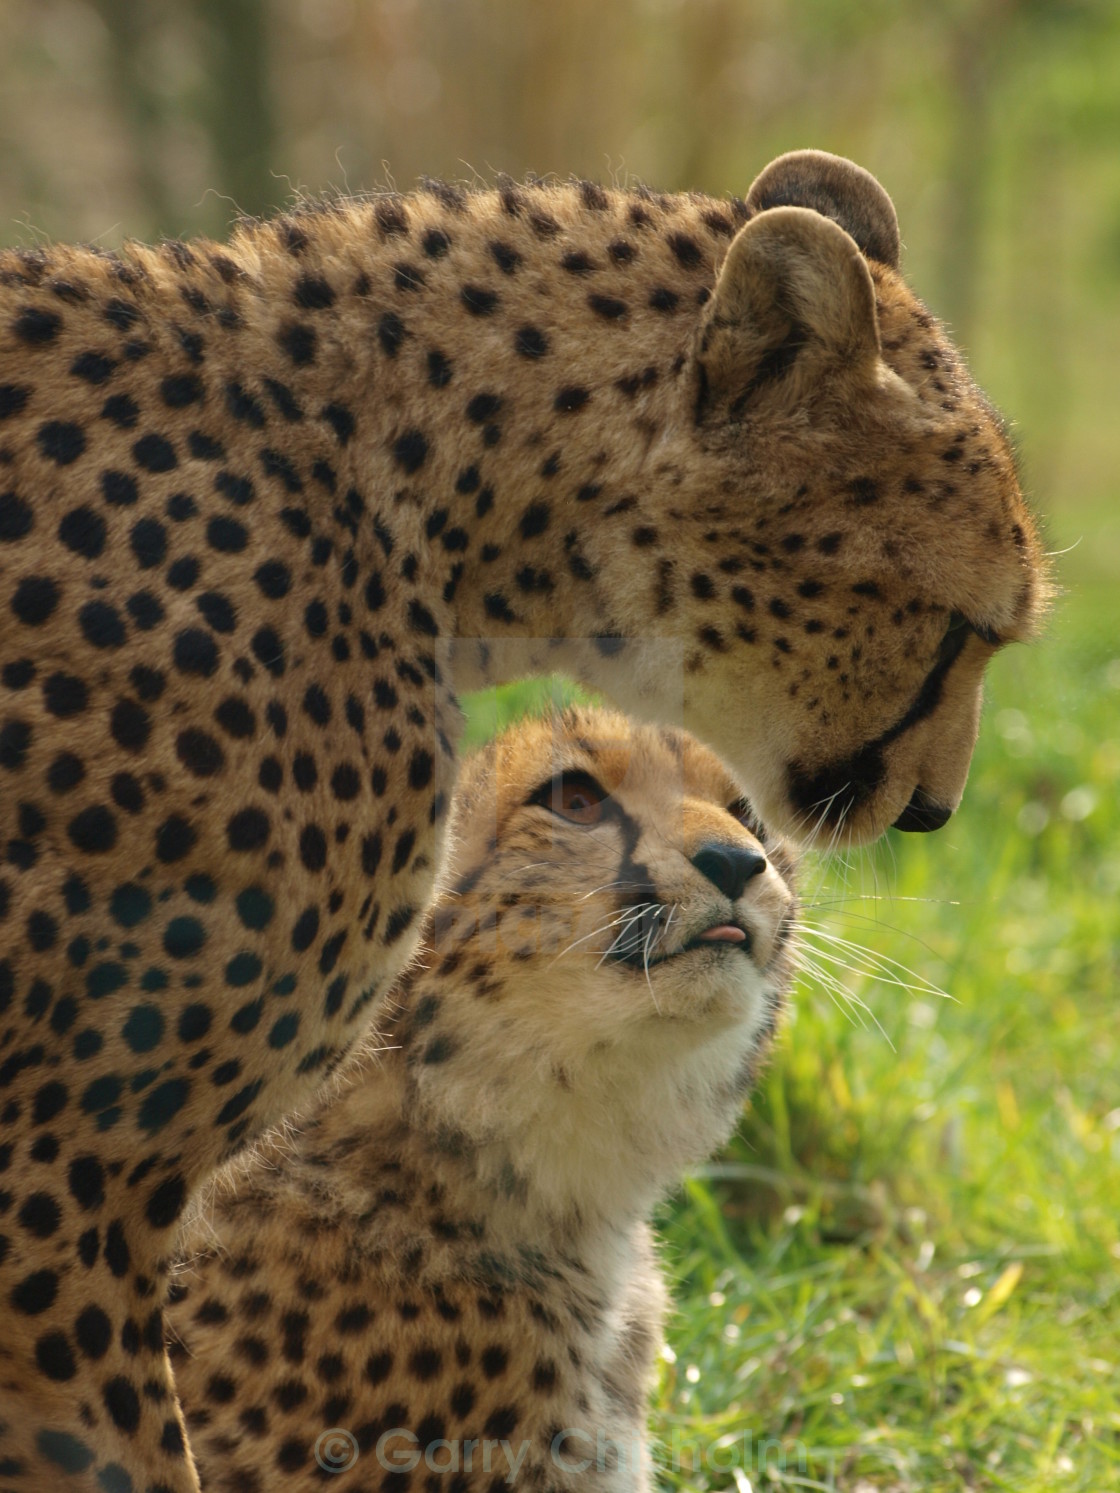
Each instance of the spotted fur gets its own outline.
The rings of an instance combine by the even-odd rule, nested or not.
[[[664,1300],[646,1219],[655,1200],[727,1136],[773,1030],[789,974],[793,905],[786,848],[763,845],[742,821],[736,785],[716,758],[687,736],[593,711],[517,727],[464,770],[454,868],[413,967],[392,993],[389,1016],[331,1097],[224,1181],[188,1229],[169,1322],[180,1392],[205,1488],[260,1493],[280,1481],[293,1493],[323,1487],[322,1465],[354,1464],[330,1480],[340,1490],[390,1489],[443,1468],[461,1493],[506,1485],[603,1490],[650,1488],[644,1419]]]
[[[73,1485],[187,1492],[196,1486],[160,1330],[169,1255],[182,1208],[222,1161],[312,1094],[359,1036],[412,951],[440,856],[459,720],[455,691],[533,668],[564,667],[641,716],[688,725],[729,760],[769,823],[804,837],[869,838],[889,824],[934,828],[960,798],[975,729],[981,672],[994,646],[1027,630],[1041,595],[1039,549],[1001,428],[942,332],[899,278],[894,211],[878,184],[850,164],[809,152],[773,163],[741,202],[572,185],[449,187],[334,204],[237,229],[231,242],[129,246],[115,254],[57,247],[0,256],[0,1149],[7,1207],[0,1236],[0,1476],[15,1490],[70,1476]]]

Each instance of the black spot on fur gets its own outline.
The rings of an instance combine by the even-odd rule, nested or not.
[[[178,466],[178,459],[171,443],[165,437],[151,433],[142,437],[135,442],[132,449],[133,458],[142,469],[155,473],[160,473],[172,470]]]
[[[498,592],[487,593],[484,599],[485,613],[491,618],[509,623],[516,620],[506,598]]]
[[[160,385],[160,394],[164,404],[173,409],[183,408],[200,401],[203,396],[203,385],[198,376],[192,373],[164,377]]]
[[[334,291],[325,278],[309,275],[303,275],[297,280],[294,289],[293,298],[298,306],[310,310],[323,310],[333,305],[336,299]]]
[[[616,298],[599,294],[593,294],[588,297],[588,305],[595,314],[609,321],[618,320],[626,316],[628,308],[625,302]]]
[[[467,417],[472,423],[483,424],[494,417],[500,410],[503,402],[501,396],[490,392],[484,392],[473,396],[466,408]]]
[[[595,270],[595,263],[586,252],[579,250],[572,250],[565,253],[561,259],[561,267],[575,276],[586,276]]]
[[[440,388],[446,387],[451,381],[453,374],[452,364],[443,352],[437,349],[433,349],[428,352],[427,364],[428,381],[433,387]]]
[[[668,235],[667,242],[676,259],[686,269],[695,269],[702,261],[702,251],[696,241],[684,233],[677,232]]]
[[[549,352],[549,343],[546,335],[534,326],[525,326],[518,331],[515,338],[515,349],[521,356],[532,359],[538,359],[543,357]]]
[[[648,303],[651,309],[661,312],[673,312],[679,304],[679,294],[666,287],[657,287],[650,294]]]
[[[550,519],[550,509],[548,504],[539,501],[531,504],[523,512],[519,525],[521,536],[525,539],[531,538],[543,533],[548,526]]]
[[[521,262],[522,256],[514,249],[506,243],[499,241],[492,241],[489,247],[491,254],[499,268],[505,274],[513,276]]]
[[[96,559],[104,549],[106,534],[106,523],[100,513],[84,505],[70,510],[60,521],[58,531],[59,540],[69,549],[87,559]]]
[[[383,351],[391,358],[395,358],[406,335],[402,320],[394,313],[385,313],[380,319],[378,326],[378,339]]]
[[[282,327],[277,335],[277,341],[281,349],[295,366],[302,367],[310,365],[314,362],[316,353],[316,334],[313,328],[301,323],[289,323]]]
[[[588,390],[578,386],[569,386],[559,390],[554,399],[554,407],[558,413],[568,414],[576,413],[586,406],[590,398]]]
[[[854,479],[849,485],[850,500],[856,506],[868,506],[879,502],[881,498],[881,492],[876,482],[871,477],[864,476]]]
[[[17,315],[12,324],[12,331],[19,340],[30,346],[41,346],[54,341],[62,324],[62,319],[57,313],[41,308],[27,307]]]
[[[52,420],[41,425],[37,432],[37,442],[43,456],[60,466],[69,466],[82,455],[86,446],[86,437],[80,426],[71,422]]]
[[[394,458],[407,473],[412,474],[419,470],[426,460],[428,453],[428,441],[421,430],[413,429],[399,436],[393,446]]]
[[[28,576],[19,582],[11,601],[11,610],[18,620],[28,626],[40,626],[50,618],[56,608],[60,594],[58,584],[48,577]]]
[[[483,287],[467,285],[460,292],[460,300],[467,311],[472,315],[480,317],[490,316],[496,310],[499,300],[497,293]]]

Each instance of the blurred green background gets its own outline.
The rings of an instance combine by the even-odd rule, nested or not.
[[[740,194],[774,154],[808,144],[851,156],[875,172],[896,200],[911,283],[953,330],[981,383],[1014,424],[1027,490],[1042,515],[1061,593],[1043,639],[994,660],[980,745],[964,809],[935,837],[891,836],[874,854],[806,868],[809,973],[781,1046],[735,1142],[666,1209],[661,1221],[677,1302],[653,1423],[667,1487],[747,1493],[770,1485],[875,1492],[1120,1490],[1120,409],[1120,4],[1112,0],[355,0],[0,0],[0,244],[224,233],[237,213],[264,214],[301,194],[411,186],[421,174],[468,180],[531,172]],[[541,694],[520,686],[473,703],[475,739]]]

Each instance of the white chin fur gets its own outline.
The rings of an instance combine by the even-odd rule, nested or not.
[[[449,1125],[477,1144],[482,1181],[496,1186],[501,1178],[532,1179],[525,1201],[555,1217],[642,1215],[683,1172],[725,1141],[738,1118],[745,1092],[741,1074],[755,1056],[770,1014],[767,985],[741,953],[705,949],[652,969],[649,985],[642,971],[603,967],[607,978],[575,992],[555,971],[521,998],[507,994],[501,1024],[463,1032],[454,1072],[416,1073],[421,1105],[432,1128]],[[721,978],[732,957],[746,965]]]

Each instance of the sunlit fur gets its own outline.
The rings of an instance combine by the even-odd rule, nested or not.
[[[190,1493],[195,1487],[159,1330],[133,1332],[161,1309],[167,1258],[182,1211],[223,1161],[310,1099],[356,1044],[412,952],[441,858],[465,690],[531,671],[561,669],[639,718],[689,729],[725,759],[767,824],[804,842],[843,847],[874,839],[921,793],[942,819],[960,801],[978,721],[982,674],[995,645],[1028,634],[1045,595],[1044,563],[1004,431],[946,335],[903,280],[890,198],[853,163],[805,151],[773,161],[742,199],[552,182],[373,194],[237,227],[229,242],[0,251],[0,1033],[12,1219],[0,1268],[0,1465],[22,1490],[47,1484],[68,1457],[94,1488],[114,1479]]]

